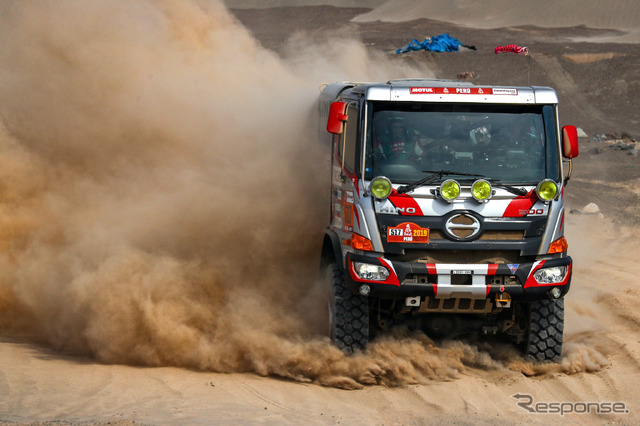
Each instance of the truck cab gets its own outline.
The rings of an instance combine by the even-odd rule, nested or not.
[[[570,288],[572,265],[564,232],[564,190],[571,173],[571,159],[578,155],[577,129],[573,126],[559,127],[557,94],[549,87],[479,86],[459,81],[422,79],[418,80],[395,80],[382,83],[335,83],[324,87],[319,101],[323,141],[331,146],[331,214],[324,235],[321,258],[332,342],[348,353],[363,348],[381,330],[400,324],[419,329],[436,338],[471,333],[506,335],[536,361],[557,361],[561,358],[564,317],[564,297]]]

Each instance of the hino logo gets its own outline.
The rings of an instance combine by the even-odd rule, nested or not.
[[[451,216],[445,223],[445,231],[450,237],[456,240],[470,240],[476,237],[480,233],[481,227],[480,223],[477,218],[470,214],[466,213],[459,213]]]
[[[392,205],[386,205],[384,206],[383,206],[379,209],[380,213],[386,213],[405,214],[403,213],[410,214],[416,214],[416,208],[412,207],[396,207]]]

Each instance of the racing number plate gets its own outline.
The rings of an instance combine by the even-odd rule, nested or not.
[[[429,228],[423,228],[416,224],[411,222],[405,222],[393,227],[387,228],[387,242],[392,243],[429,243]]]

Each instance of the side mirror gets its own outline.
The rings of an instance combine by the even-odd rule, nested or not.
[[[562,146],[563,156],[568,159],[571,159],[577,157],[579,153],[579,146],[578,141],[577,130],[575,126],[571,125],[567,125],[562,128]]]
[[[330,110],[327,123],[327,132],[334,134],[341,134],[344,129],[344,123],[348,120],[348,116],[345,114],[347,105],[347,103],[343,102],[333,102],[330,107]]]

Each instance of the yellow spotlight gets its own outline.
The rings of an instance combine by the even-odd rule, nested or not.
[[[558,187],[556,183],[549,179],[545,179],[538,184],[536,188],[536,192],[539,198],[543,201],[547,202],[553,200],[556,196],[558,191]]]
[[[388,178],[381,176],[374,178],[371,182],[369,186],[369,191],[375,198],[379,200],[383,200],[387,198],[390,194],[392,190],[392,186],[391,182]]]
[[[479,202],[487,202],[491,198],[492,194],[492,187],[490,183],[483,179],[481,179],[474,182],[472,186],[471,192],[474,199],[475,199]]]
[[[443,182],[440,187],[440,194],[445,201],[449,202],[453,202],[460,194],[460,186],[458,182],[450,179]]]

